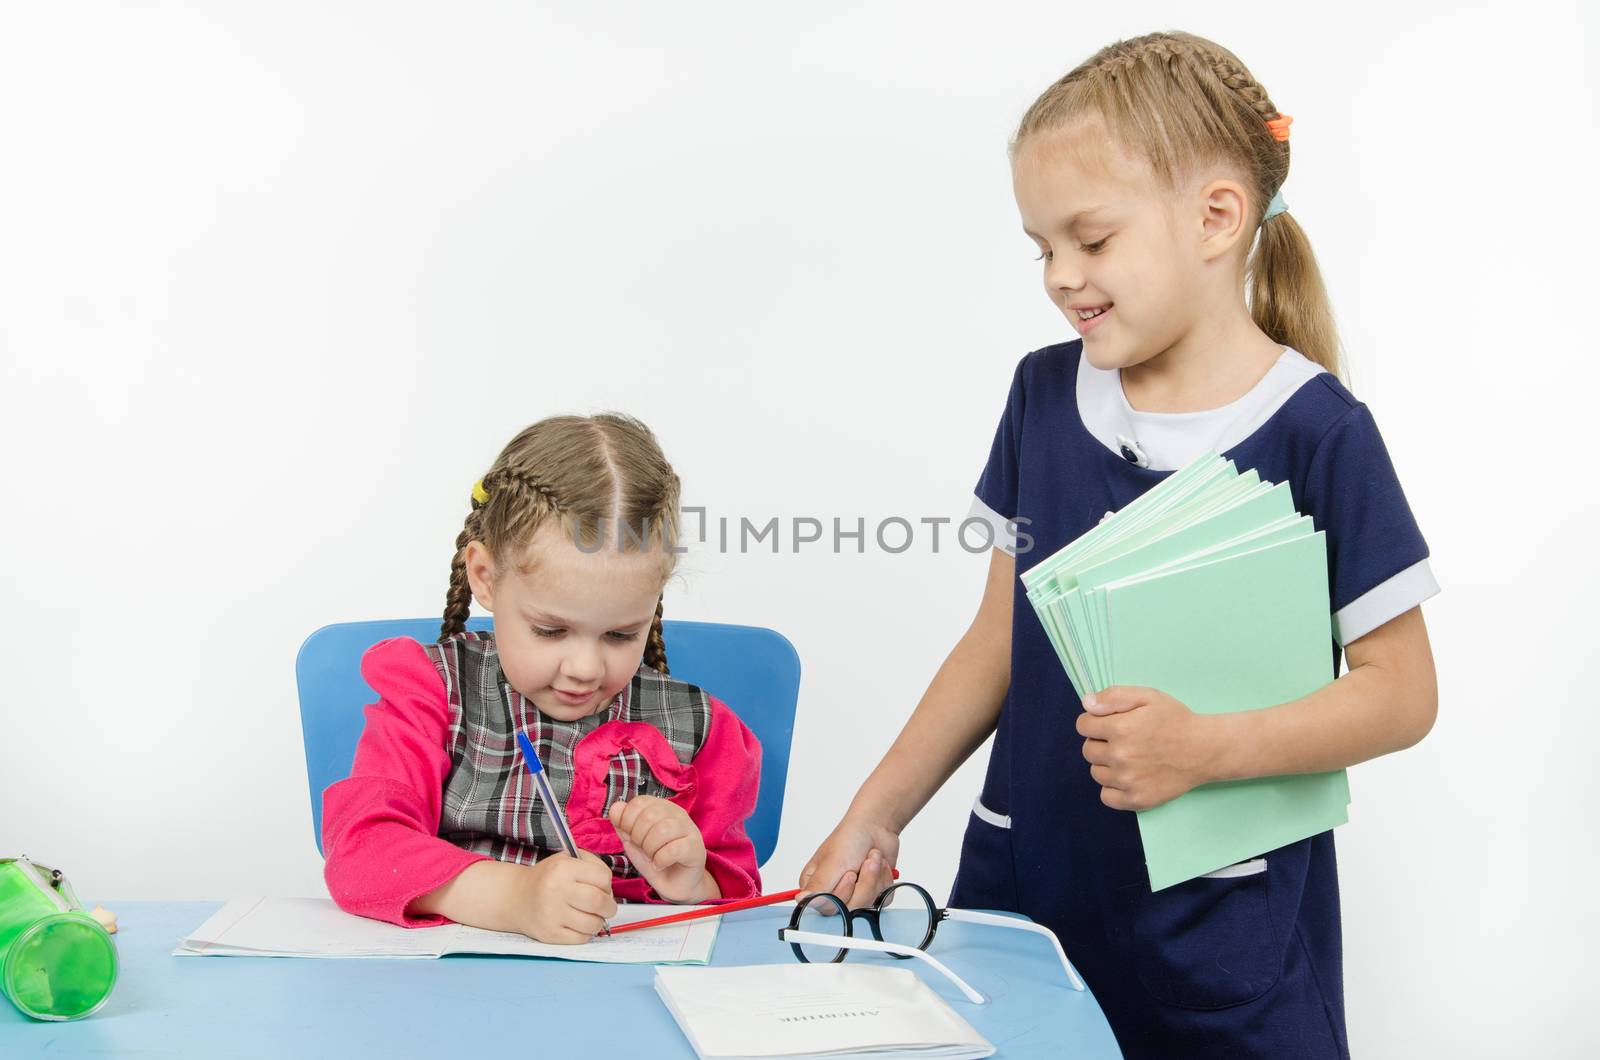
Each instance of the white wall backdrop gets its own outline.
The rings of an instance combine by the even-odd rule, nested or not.
[[[289,3],[7,5],[0,19],[0,565],[0,634],[10,659],[0,697],[0,849],[62,864],[95,900],[319,893],[291,665],[302,637],[327,621],[437,613],[469,486],[515,429],[550,413],[622,408],[652,424],[686,483],[686,502],[738,520],[963,516],[1018,357],[1068,333],[1045,299],[1010,197],[1004,141],[1043,85],[1110,39],[1179,25],[1229,44],[1297,120],[1287,200],[1312,237],[1334,294],[1358,394],[1376,410],[1447,591],[1427,608],[1443,687],[1440,723],[1420,748],[1353,770],[1353,822],[1340,833],[1351,1041],[1361,1057],[1574,1055],[1600,1047],[1586,973],[1595,943],[1596,595],[1592,303],[1596,278],[1594,13],[1580,4],[1352,6],[1013,3],[981,14],[972,6]],[[783,835],[768,878],[786,886],[893,736],[976,607],[986,560],[921,537],[904,555],[786,549],[780,555],[696,549],[668,593],[668,616],[770,625],[793,639],[806,666]],[[944,892],[983,756],[944,789],[904,838],[904,872]]]

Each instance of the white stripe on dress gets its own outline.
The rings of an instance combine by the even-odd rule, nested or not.
[[[1011,820],[1009,816],[995,813],[983,804],[980,797],[974,801],[972,813],[981,820],[993,826],[1004,829],[1011,829]]]

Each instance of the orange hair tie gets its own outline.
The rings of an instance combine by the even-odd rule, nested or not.
[[[1282,142],[1289,140],[1289,127],[1294,119],[1288,115],[1281,114],[1277,118],[1265,121],[1275,140]]]

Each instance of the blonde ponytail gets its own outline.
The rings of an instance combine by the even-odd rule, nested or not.
[[[1311,246],[1301,226],[1287,213],[1279,213],[1263,221],[1247,265],[1249,300],[1253,320],[1274,342],[1292,347],[1336,376],[1342,375],[1342,359],[1330,302]]]

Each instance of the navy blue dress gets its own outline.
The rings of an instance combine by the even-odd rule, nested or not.
[[[1017,580],[1013,605],[1011,677],[977,813],[970,819],[950,902],[955,907],[1015,910],[1055,930],[1098,999],[1127,1057],[1346,1057],[1339,895],[1332,832],[1267,853],[1265,872],[1192,881],[1151,893],[1134,814],[1105,807],[1082,754],[1075,718],[1083,709]],[[1255,468],[1264,481],[1289,482],[1296,507],[1325,532],[1333,609],[1403,587],[1402,574],[1425,561],[1428,553],[1371,415],[1334,377],[1324,372],[1301,385],[1262,426],[1224,453],[1242,470]],[[1137,466],[1090,435],[1074,399],[1081,341],[1036,350],[1021,361],[976,495],[995,513],[1022,525],[1018,573],[1044,559],[1171,473]],[[1339,646],[1331,643],[1329,680],[1337,674]],[[1398,598],[1394,615],[1415,605]]]

